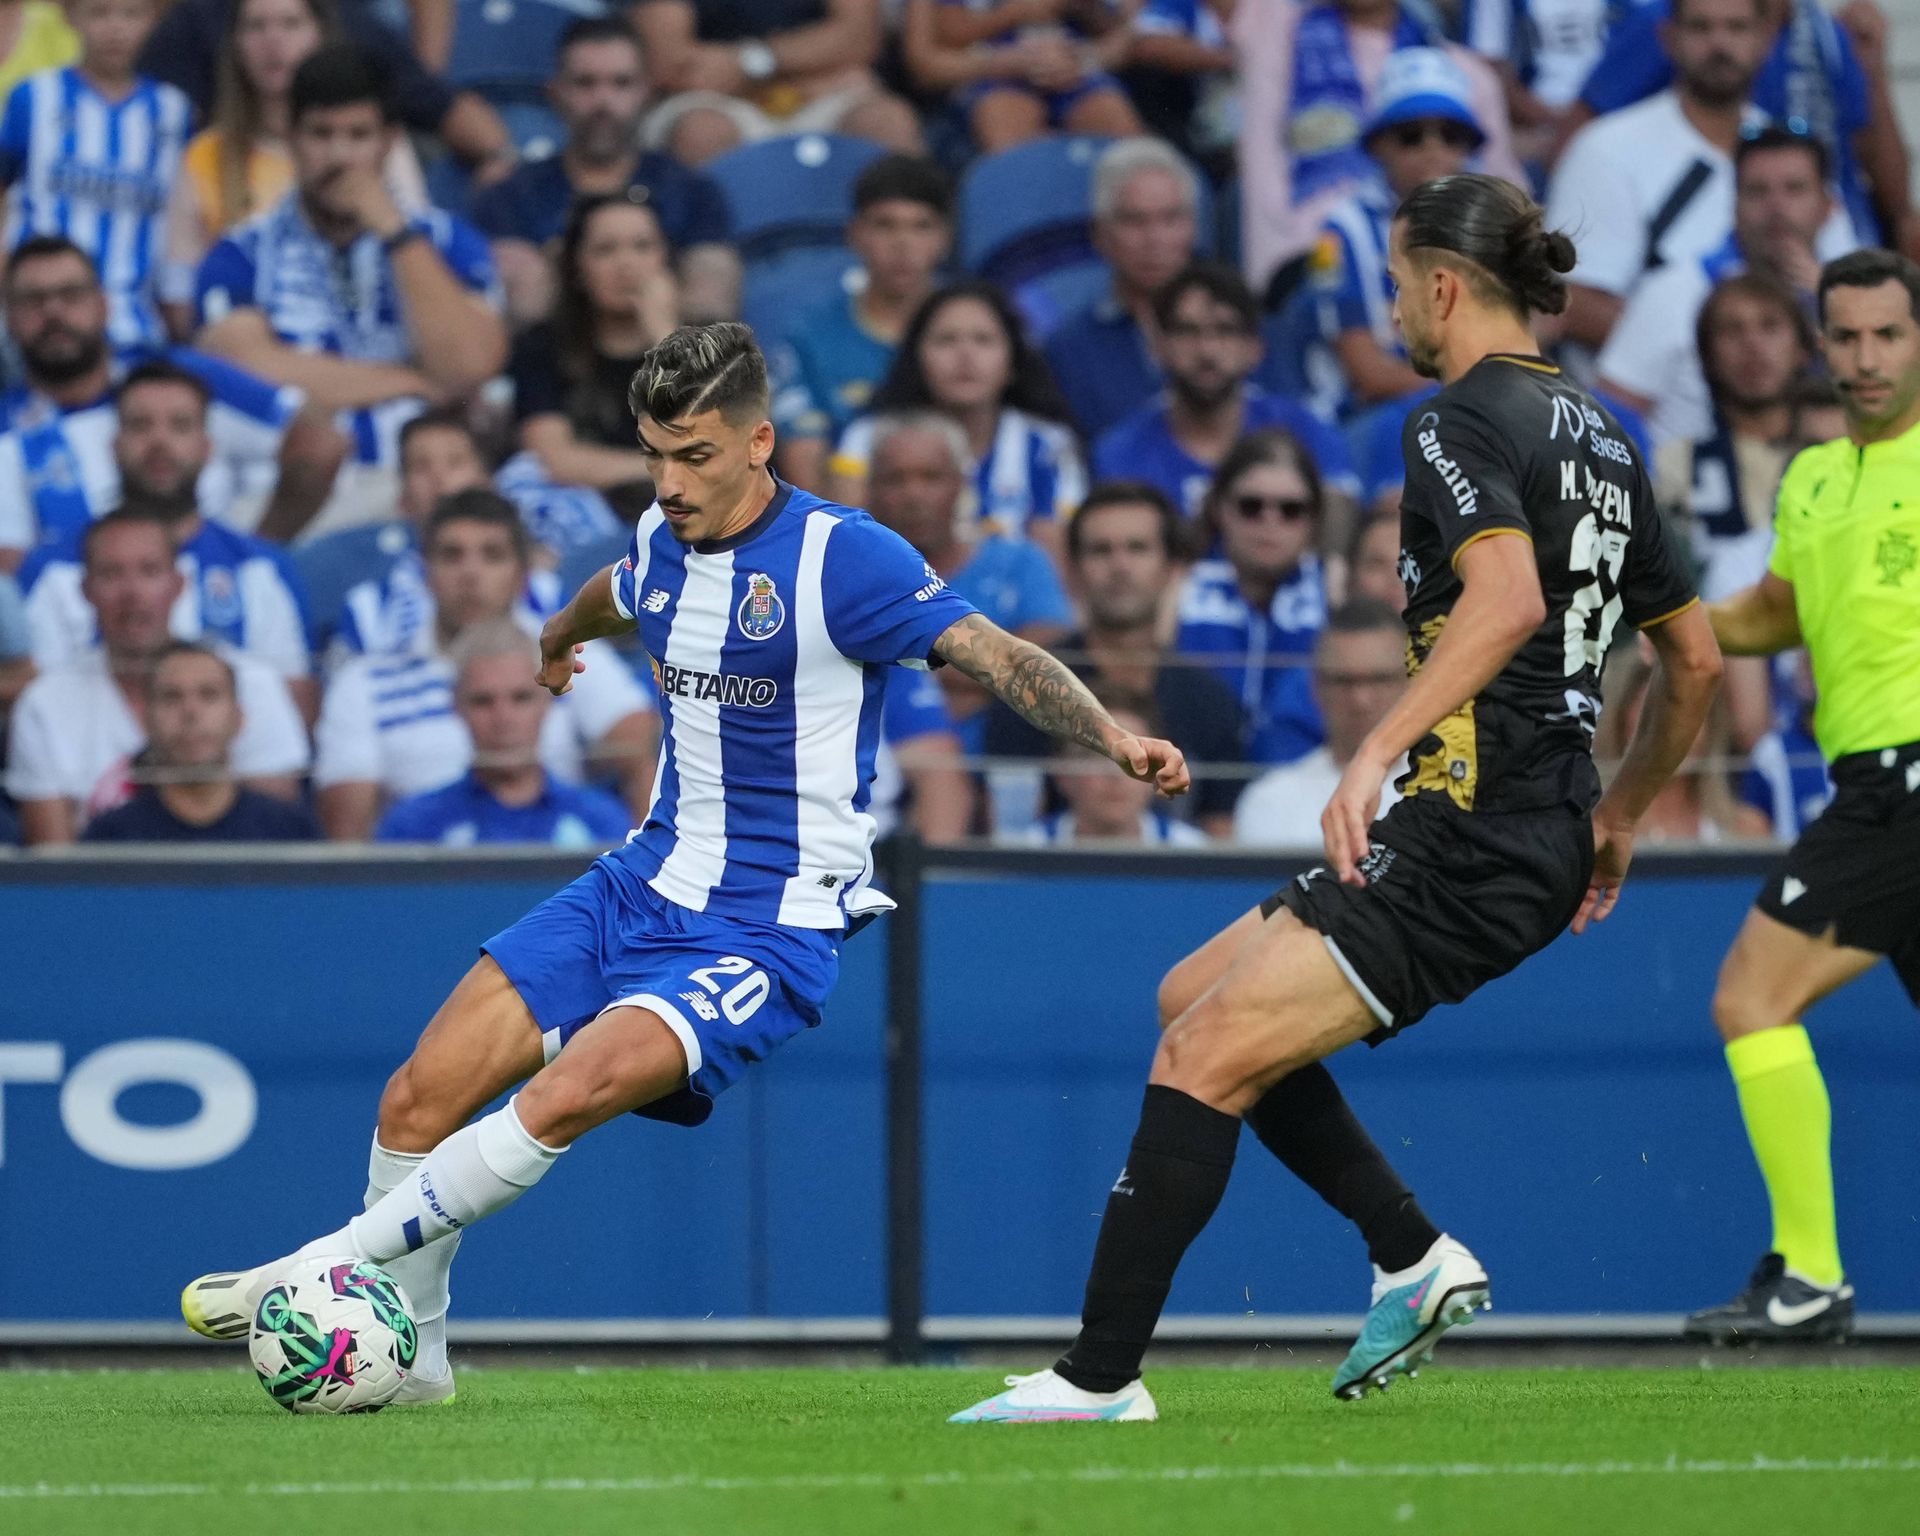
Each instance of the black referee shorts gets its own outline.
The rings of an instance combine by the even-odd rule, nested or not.
[[[1438,795],[1417,795],[1398,803],[1373,827],[1371,853],[1362,865],[1365,887],[1344,886],[1325,868],[1305,872],[1260,905],[1264,916],[1283,906],[1322,935],[1329,951],[1380,1023],[1366,1041],[1374,1046],[1421,1019],[1437,1004],[1459,1002],[1490,980],[1505,974],[1557,937],[1577,913],[1591,878],[1594,850],[1590,821],[1572,812],[1465,813]]]
[[[1836,797],[1790,849],[1762,889],[1755,906],[1770,918],[1811,936],[1831,933],[1838,943],[1889,956],[1908,996],[1920,1005],[1920,747],[1920,743],[1840,757],[1831,767]]]

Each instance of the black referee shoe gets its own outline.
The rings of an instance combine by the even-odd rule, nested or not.
[[[1854,1317],[1854,1288],[1844,1281],[1831,1289],[1819,1287],[1787,1271],[1781,1254],[1769,1252],[1761,1258],[1745,1290],[1728,1303],[1689,1315],[1682,1334],[1687,1340],[1726,1344],[1761,1342],[1843,1342],[1852,1336]]]

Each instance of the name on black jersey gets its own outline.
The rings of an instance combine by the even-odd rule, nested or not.
[[[1560,493],[1563,501],[1586,500],[1599,514],[1600,520],[1632,530],[1631,494],[1628,489],[1596,476],[1590,467],[1572,460],[1562,460],[1560,467]],[[1579,483],[1584,475],[1584,492]]]
[[[772,704],[777,695],[777,684],[769,678],[707,672],[663,662],[657,670],[662,694],[699,701],[713,700],[728,705],[760,708]]]
[[[1455,460],[1444,453],[1438,435],[1439,418],[1437,413],[1429,411],[1420,418],[1416,440],[1423,458],[1432,466],[1452,493],[1462,516],[1471,516],[1477,512],[1477,490]]]

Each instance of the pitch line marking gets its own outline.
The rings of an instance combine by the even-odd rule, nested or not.
[[[958,1471],[895,1477],[877,1474],[768,1476],[730,1478],[690,1476],[593,1479],[378,1480],[333,1482],[0,1484],[0,1500],[238,1496],[291,1497],[398,1495],[457,1496],[461,1495],[884,1490],[899,1487],[935,1488],[980,1485],[1037,1485],[1060,1481],[1083,1483],[1187,1483],[1277,1480],[1344,1481],[1526,1477],[1556,1478],[1920,1472],[1920,1457],[1685,1459],[1674,1456],[1661,1461],[1364,1463],[1298,1463],[1145,1468],[1098,1466],[1046,1470]]]

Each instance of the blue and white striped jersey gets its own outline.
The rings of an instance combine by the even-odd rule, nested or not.
[[[196,284],[200,323],[210,326],[239,308],[258,308],[279,341],[302,350],[324,352],[356,361],[405,366],[413,362],[414,348],[389,258],[376,234],[362,233],[342,250],[323,238],[305,217],[297,191],[219,240],[202,263]],[[428,208],[409,221],[426,236],[459,283],[499,305],[501,297],[489,247],[479,231],[442,210]],[[370,464],[397,465],[399,429],[423,408],[424,402],[403,399],[344,413],[343,426],[353,437],[357,461]]]
[[[142,78],[122,101],[110,102],[73,65],[32,75],[15,87],[0,114],[0,181],[15,188],[6,237],[9,250],[33,234],[60,234],[72,240],[93,259],[110,302],[108,335],[116,347],[162,343],[166,333],[155,300],[155,283],[163,255],[164,212],[190,126],[191,108],[187,97],[175,87]]]
[[[0,395],[0,548],[26,549],[78,535],[88,523],[119,506],[122,485],[112,446],[119,427],[114,393],[66,410],[35,391],[23,389]],[[303,394],[291,386],[275,386],[218,358],[186,348],[135,349],[114,359],[114,384],[135,364],[153,357],[193,373],[209,389],[208,431],[214,453],[197,486],[197,505],[204,516],[217,520],[229,517],[237,502],[266,495],[277,477],[277,454],[286,430],[301,407]]]
[[[669,901],[718,916],[832,931],[887,903],[868,889],[875,821],[869,806],[888,667],[929,665],[931,646],[950,625],[976,610],[942,581],[907,542],[866,515],[781,483],[762,517],[733,538],[688,546],[674,537],[657,505],[640,520],[628,558],[614,570],[614,600],[621,614],[638,620],[640,638],[654,663],[664,730],[653,801],[643,827],[614,855]]]

